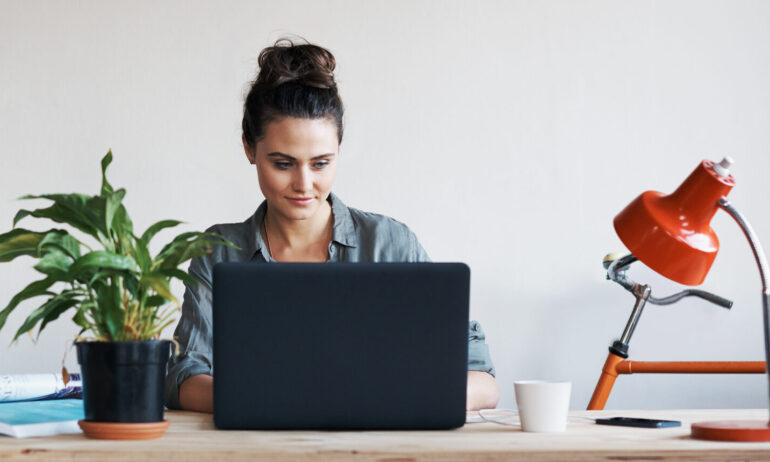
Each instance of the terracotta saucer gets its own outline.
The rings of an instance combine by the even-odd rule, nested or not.
[[[700,439],[724,441],[759,442],[764,441],[770,441],[770,425],[767,420],[739,420],[737,421],[719,421],[694,423],[691,427],[691,435],[693,438]]]
[[[136,440],[153,439],[161,437],[165,432],[171,423],[166,420],[159,422],[140,423],[100,422],[94,422],[81,420],[77,422],[83,431],[86,437],[97,439],[124,440]]]

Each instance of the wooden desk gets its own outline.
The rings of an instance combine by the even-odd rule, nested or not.
[[[89,440],[80,435],[62,435],[51,437],[16,439],[0,436],[0,461],[21,461],[66,460],[78,462],[103,460],[141,462],[160,460],[186,461],[203,460],[359,460],[388,462],[422,460],[530,460],[583,460],[770,460],[770,443],[725,443],[693,440],[689,436],[689,423],[706,420],[741,419],[767,419],[767,410],[737,410],[681,411],[669,410],[664,411],[573,411],[570,416],[630,416],[682,420],[683,427],[666,429],[647,429],[601,426],[586,420],[571,419],[566,432],[558,434],[525,433],[515,428],[488,423],[466,424],[463,428],[449,431],[402,431],[380,432],[318,431],[215,431],[211,416],[187,412],[167,412],[166,417],[172,423],[165,436],[157,440],[132,442]]]

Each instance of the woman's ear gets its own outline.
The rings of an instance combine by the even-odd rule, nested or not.
[[[244,151],[248,160],[249,160],[250,164],[255,164],[255,149],[250,146],[243,135],[242,136],[242,141],[244,149]]]

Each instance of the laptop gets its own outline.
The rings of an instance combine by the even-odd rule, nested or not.
[[[219,429],[444,429],[461,427],[465,421],[467,368],[470,270],[464,263],[218,263],[213,268],[213,294],[214,422]]]

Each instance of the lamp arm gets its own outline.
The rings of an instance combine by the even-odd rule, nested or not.
[[[749,242],[756,262],[758,266],[762,283],[763,318],[765,354],[767,364],[766,368],[768,376],[768,395],[770,398],[770,312],[769,314],[770,294],[768,280],[768,266],[766,258],[760,243],[756,235],[747,220],[743,216],[726,198],[722,197],[717,204],[723,209],[738,223]]]
[[[688,296],[695,296],[727,309],[731,308],[733,303],[732,301],[706,291],[695,289],[686,289],[676,294],[661,298],[650,297],[648,301],[653,304],[658,305],[667,305],[672,304]]]
[[[762,293],[765,295],[770,295],[768,277],[770,274],[768,271],[768,264],[761,245],[753,229],[745,218],[727,199],[723,197],[718,201],[718,205],[728,213],[739,225],[750,244],[754,257],[759,269],[762,286]]]
[[[607,279],[611,280],[619,284],[627,290],[634,293],[639,284],[630,279],[626,274],[629,265],[639,260],[632,253],[605,264],[607,268]],[[694,289],[687,289],[677,293],[666,297],[658,298],[649,295],[648,302],[657,305],[667,305],[672,304],[688,296],[695,296],[730,310],[732,306],[733,302],[717,295],[705,291]]]

